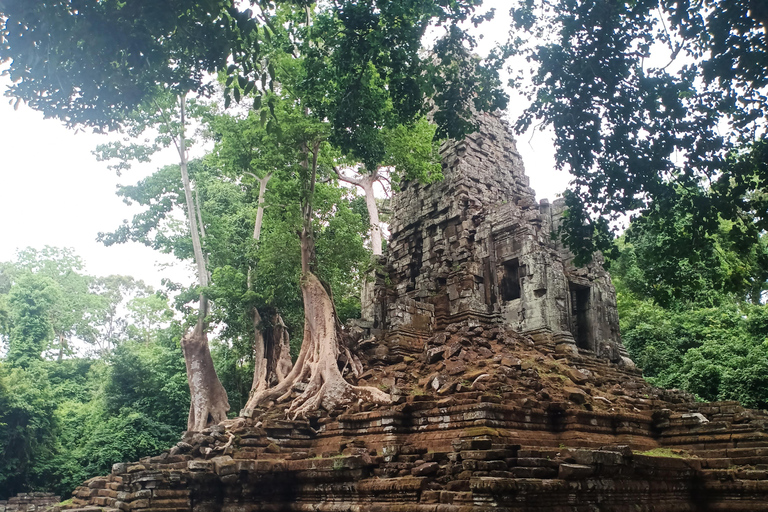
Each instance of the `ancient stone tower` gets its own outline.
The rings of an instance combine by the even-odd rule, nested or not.
[[[116,463],[110,475],[90,479],[75,490],[68,512],[305,512],[309,511],[432,512],[624,512],[765,510],[768,499],[768,412],[743,409],[737,402],[700,403],[684,392],[658,389],[645,382],[626,356],[619,340],[614,290],[598,258],[586,268],[573,267],[570,255],[549,236],[562,215],[562,204],[536,203],[506,125],[493,115],[482,115],[478,134],[444,148],[444,181],[426,186],[411,184],[396,196],[389,253],[379,266],[372,306],[348,337],[359,339],[354,351],[362,361],[362,372],[344,364],[344,377],[352,384],[377,387],[391,395],[391,404],[358,403],[346,408],[320,409],[304,418],[286,418],[287,401],[266,406],[198,432],[189,434],[169,451],[128,464]]]
[[[632,364],[620,342],[615,292],[599,255],[585,268],[574,267],[572,255],[552,237],[565,208],[562,201],[537,203],[509,128],[496,114],[479,115],[480,129],[462,141],[448,144],[442,149],[444,180],[430,185],[408,184],[393,199],[393,218],[390,225],[391,236],[386,263],[387,279],[380,283],[374,310],[368,313],[376,329],[415,335],[439,330],[452,323],[467,320],[478,325],[498,324],[530,336],[538,342],[555,343],[558,353],[574,353],[581,349],[622,364]]]

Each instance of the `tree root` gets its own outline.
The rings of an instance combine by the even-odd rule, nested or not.
[[[292,367],[290,352],[289,335],[281,316],[277,312],[273,315],[271,328],[264,329],[259,311],[254,308],[253,312],[254,334],[253,356],[254,360],[254,371],[252,385],[250,393],[252,395],[267,389],[271,385],[277,384],[286,378]]]
[[[359,361],[342,341],[338,331],[338,324],[331,299],[319,280],[311,273],[306,273],[301,284],[305,313],[304,339],[296,364],[283,381],[268,389],[257,391],[251,395],[244,412],[251,412],[254,408],[272,401],[282,402],[288,400],[298,384],[305,383],[306,385],[302,393],[294,399],[287,411],[288,416],[295,418],[303,417],[321,407],[329,411],[361,401],[386,404],[391,402],[390,396],[377,388],[352,385],[345,381],[338,366],[339,359],[343,354],[354,375],[358,374],[361,366]]]

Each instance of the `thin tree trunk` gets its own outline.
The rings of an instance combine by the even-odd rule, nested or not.
[[[194,190],[195,199],[195,203],[197,218],[198,224],[199,222],[200,234],[201,238],[205,238],[205,230],[203,221],[202,216],[199,196],[198,191],[196,186]]]
[[[268,173],[264,178],[259,179],[259,192],[257,204],[257,210],[256,219],[255,219],[253,236],[254,240],[259,241],[263,219],[265,196],[267,184],[272,177],[272,173]]]
[[[59,333],[58,335],[59,339],[59,351],[57,361],[62,363],[65,344],[65,338],[63,333]]]
[[[378,206],[376,203],[373,188],[373,184],[379,180],[378,170],[357,179],[345,176],[340,171],[336,170],[336,173],[340,180],[349,183],[362,189],[365,196],[366,205],[369,216],[372,251],[374,256],[378,256],[382,255],[382,237]]]
[[[251,393],[255,393],[267,388],[268,382],[268,358],[266,352],[265,339],[263,333],[263,328],[261,316],[255,307],[253,313],[254,337],[253,353],[254,363],[254,370]]]
[[[345,176],[336,168],[336,173],[340,180],[347,182],[362,189],[364,193],[369,217],[372,254],[375,258],[382,255],[382,237],[378,206],[376,203],[373,188],[373,184],[380,178],[377,170],[358,179]],[[361,319],[370,321],[374,320],[374,279],[372,271],[369,275],[365,276],[362,284],[360,297],[361,301]]]
[[[199,284],[203,287],[207,287],[209,283],[205,260],[202,249],[201,241],[194,200],[188,173],[188,164],[185,133],[184,132],[184,126],[186,121],[185,106],[185,98],[180,96],[181,120],[182,127],[179,139],[178,151],[180,158],[180,166],[187,209],[187,216],[190,227],[194,257],[197,267]],[[203,318],[207,313],[207,308],[201,302],[200,315]]]
[[[370,221],[370,229],[372,252],[374,256],[378,256],[382,255],[382,236],[378,208],[374,196],[373,185],[378,178],[376,173],[366,176],[360,180],[360,186],[363,190],[365,194],[365,199]]]
[[[205,319],[208,313],[208,301],[201,292],[197,324],[193,330],[182,338],[181,345],[184,354],[191,399],[187,430],[198,432],[211,425],[224,420],[230,407],[226,393],[217,376],[211,356],[207,338]],[[201,242],[196,210],[189,178],[186,142],[184,128],[186,120],[185,107],[185,99],[182,95],[179,99],[181,114],[181,130],[178,140],[178,148],[183,186],[187,205],[187,219],[189,224],[199,283],[202,288],[208,287],[209,278]]]

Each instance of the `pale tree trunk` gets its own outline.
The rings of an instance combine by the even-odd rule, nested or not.
[[[354,178],[343,175],[338,169],[335,169],[337,175],[340,180],[358,187],[363,190],[365,198],[367,210],[369,215],[372,252],[374,256],[378,256],[382,255],[382,235],[378,207],[375,200],[373,186],[380,178],[378,170],[376,170],[359,178]]]
[[[59,350],[57,360],[58,362],[62,362],[65,348],[66,346],[66,339],[63,333],[59,333],[58,335],[59,341]]]
[[[226,393],[217,376],[211,356],[206,333],[207,328],[205,319],[208,313],[208,301],[201,292],[197,324],[191,332],[184,335],[181,341],[181,346],[184,354],[191,399],[187,430],[198,432],[211,425],[226,419],[226,414],[230,407]],[[185,113],[185,99],[182,95],[179,99],[181,111],[181,128],[177,148],[179,153],[181,174],[187,207],[187,219],[189,223],[194,256],[197,268],[199,284],[203,288],[208,286],[209,278],[202,247],[196,209],[188,173],[188,165],[186,143],[184,128],[186,120]]]
[[[372,249],[373,256],[378,256],[382,255],[382,235],[378,209],[375,199],[373,189],[373,185],[379,177],[374,173],[364,177],[360,181],[360,187],[364,190],[365,196],[366,204],[370,220],[370,230]]]
[[[291,369],[291,363],[288,332],[282,319],[279,314],[275,314],[271,335],[265,338],[261,315],[255,307],[253,313],[254,339],[253,351],[254,365],[254,373],[250,395],[266,390],[270,385],[281,382]],[[257,212],[254,224],[253,239],[259,242],[263,219],[265,198],[267,185],[273,174],[269,173],[263,178],[259,178],[253,175],[259,182],[259,191],[257,203]],[[251,287],[249,268],[248,288]]]
[[[376,203],[373,188],[374,183],[378,181],[380,177],[377,170],[365,175],[360,178],[353,178],[345,176],[336,168],[336,173],[339,179],[356,186],[363,190],[370,222],[370,231],[372,254],[375,260],[377,257],[382,255],[382,235],[378,207]],[[375,280],[371,272],[363,278],[361,293],[361,319],[370,321],[374,319],[374,292]]]
[[[290,353],[290,340],[287,328],[281,316],[276,312],[273,318],[271,341],[272,339],[272,353],[271,360],[274,361],[274,368],[275,384],[284,380],[290,372],[292,368],[292,363]]]
[[[254,370],[251,393],[259,392],[268,387],[268,360],[266,352],[265,339],[263,333],[263,328],[261,316],[257,308],[253,308],[254,339],[253,351],[254,365]]]
[[[288,417],[304,417],[322,407],[329,411],[361,401],[376,403],[391,403],[391,396],[376,388],[350,385],[344,378],[339,368],[339,359],[343,357],[354,375],[359,376],[362,369],[359,359],[352,353],[342,334],[333,303],[327,291],[311,270],[311,265],[314,259],[314,242],[312,234],[312,201],[315,184],[319,143],[314,143],[311,179],[302,212],[304,219],[301,235],[301,254],[302,270],[301,287],[304,306],[305,325],[302,346],[295,365],[283,381],[268,389],[252,394],[245,408],[245,414],[250,415],[254,408],[272,401],[283,402],[290,399],[294,390],[304,389],[293,401],[287,411]],[[305,169],[309,163],[305,160]]]
[[[257,204],[257,212],[254,225],[253,238],[254,240],[259,241],[263,219],[265,197],[267,184],[272,177],[272,173],[268,173],[264,178],[259,179],[259,192]]]

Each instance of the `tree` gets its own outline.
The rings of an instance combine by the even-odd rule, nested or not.
[[[173,312],[169,307],[167,298],[159,294],[152,294],[142,297],[137,297],[128,302],[127,307],[129,311],[132,322],[129,327],[128,332],[138,339],[146,343],[151,342],[153,337],[162,324],[169,322],[173,317]]]
[[[248,183],[258,184],[252,239],[254,247],[257,251],[260,245],[268,183],[276,175],[286,172],[286,156],[278,141],[269,136],[263,122],[257,118],[258,112],[250,111],[246,116],[239,118],[224,114],[211,116],[208,120],[208,128],[217,145],[207,160],[222,170],[224,175]],[[268,327],[264,322],[257,306],[253,305],[252,310],[253,348],[252,354],[254,365],[251,392],[255,392],[283,379],[292,365],[289,350],[289,333],[280,314],[276,309]],[[249,263],[246,280],[247,291],[252,292],[257,269]]]
[[[666,309],[680,309],[695,306],[717,307],[724,302],[743,301],[759,304],[762,298],[762,293],[768,286],[768,250],[764,236],[755,244],[745,250],[731,237],[733,230],[728,222],[723,221],[719,231],[707,237],[708,243],[694,253],[679,243],[695,229],[692,225],[695,221],[691,213],[677,209],[667,213],[667,219],[641,217],[633,222],[618,242],[619,255],[611,264],[612,275],[619,288],[641,299],[651,299]]]
[[[207,259],[202,242],[205,232],[197,191],[193,189],[189,171],[188,111],[197,107],[196,102],[188,102],[186,95],[166,91],[154,95],[149,105],[141,105],[123,123],[135,138],[154,128],[159,132],[152,143],[112,143],[100,146],[97,151],[99,160],[118,159],[118,163],[110,167],[119,171],[130,168],[130,160],[147,160],[149,156],[161,148],[173,144],[178,154],[182,189],[184,196],[184,211],[200,288],[197,321],[193,329],[184,336],[182,344],[187,364],[192,399],[190,407],[188,431],[199,431],[209,425],[224,420],[229,409],[226,393],[216,374],[208,345],[207,333],[210,305],[204,290],[210,285],[210,276]]]
[[[203,289],[209,284],[201,247],[191,187],[187,174],[186,121],[186,95],[191,92],[207,95],[212,89],[206,74],[226,70],[252,87],[256,60],[251,58],[254,50],[258,53],[258,28],[249,11],[240,11],[228,0],[191,2],[176,1],[159,6],[154,2],[124,2],[89,0],[73,5],[66,1],[52,2],[35,1],[22,4],[4,2],[0,6],[4,21],[0,51],[0,62],[8,63],[7,73],[14,82],[8,93],[28,102],[32,107],[63,120],[70,126],[89,126],[98,130],[146,126],[146,114],[162,117],[166,143],[172,138],[178,152],[199,283]],[[185,338],[185,357],[188,363],[189,385],[193,389],[188,430],[199,431],[207,425],[225,419],[228,408],[226,393],[216,377],[207,343],[206,330],[207,301],[201,293],[198,323]],[[166,110],[172,101],[178,105],[180,121],[174,124]],[[147,157],[141,152],[132,156]]]
[[[20,275],[31,273],[39,278],[46,277],[53,281],[56,295],[48,310],[48,317],[54,333],[54,340],[45,350],[56,350],[59,362],[66,355],[72,355],[70,340],[74,337],[84,338],[92,327],[91,322],[101,305],[101,300],[90,291],[94,279],[84,273],[85,266],[80,257],[76,255],[72,249],[46,246],[40,251],[30,248],[18,252],[16,267]]]
[[[722,230],[722,221],[729,223],[731,237],[744,247],[758,243],[759,233],[768,227],[768,210],[763,192],[768,175],[765,123],[768,58],[766,34],[768,19],[763,2],[752,0],[657,1],[617,2],[606,0],[560,0],[553,2],[522,0],[512,9],[514,45],[534,63],[532,103],[516,125],[522,130],[536,123],[554,128],[557,163],[574,175],[571,190],[565,195],[569,210],[563,226],[565,241],[584,259],[597,249],[607,250],[611,242],[611,222],[626,212],[639,212],[659,223],[674,208],[686,209],[692,217],[691,232],[677,242],[695,258],[697,252],[709,243],[707,236]]]
[[[72,341],[76,339],[91,344],[103,357],[123,337],[127,322],[121,315],[131,295],[151,293],[151,289],[129,277],[123,276],[96,277],[86,274],[84,262],[72,250],[46,246],[41,251],[30,248],[19,251],[16,262],[3,263],[0,278],[4,283],[0,289],[0,308],[3,321],[0,327],[0,334],[9,344],[9,362],[55,356],[59,362],[75,353]]]
[[[88,329],[84,329],[77,335],[83,340],[95,347],[96,354],[102,358],[108,357],[112,349],[126,339],[129,325],[129,320],[124,311],[130,301],[137,299],[152,293],[152,288],[147,286],[141,281],[137,281],[128,276],[112,275],[105,277],[98,277],[92,280],[90,288],[91,293],[97,295],[97,309],[89,315]]]
[[[616,287],[622,339],[632,358],[650,382],[661,387],[677,387],[691,392],[706,400],[737,400],[749,407],[765,407],[768,397],[764,390],[764,372],[768,360],[765,349],[768,330],[765,320],[768,309],[760,300],[761,292],[766,287],[765,247],[762,240],[758,251],[745,253],[729,239],[731,231],[727,224],[710,238],[712,244],[697,252],[698,259],[690,258],[677,243],[681,236],[676,232],[690,230],[692,216],[689,212],[678,210],[669,213],[667,222],[651,223],[645,217],[635,220],[619,241],[619,256],[611,265],[613,281]]]
[[[274,123],[272,132],[298,153],[296,172],[300,189],[301,223],[301,283],[305,320],[304,339],[296,364],[286,379],[270,389],[260,390],[252,395],[246,407],[246,412],[273,400],[283,401],[292,398],[293,388],[303,388],[287,410],[290,415],[305,415],[321,407],[329,410],[359,400],[388,404],[390,398],[378,389],[352,386],[344,378],[339,368],[340,359],[356,375],[362,369],[340,327],[333,304],[326,290],[316,276],[316,251],[313,220],[319,171],[323,171],[322,161],[327,159],[328,142],[337,145],[343,153],[357,159],[369,168],[376,169],[385,158],[383,128],[393,128],[421,113],[425,106],[423,100],[389,95],[406,81],[417,88],[411,94],[418,93],[418,78],[412,80],[400,74],[408,66],[403,56],[414,57],[413,63],[423,62],[416,54],[424,26],[419,24],[445,11],[425,8],[395,22],[388,16],[403,15],[402,5],[361,6],[345,3],[311,14],[277,11],[274,26],[288,26],[286,33],[280,35],[283,41],[293,41],[298,47],[295,51],[269,54],[281,72],[277,77],[283,94],[268,97],[268,104]],[[365,43],[353,48],[350,44],[364,38],[377,51],[387,55],[377,64]],[[392,49],[378,39],[380,34],[388,31]],[[460,114],[454,121],[463,128]]]
[[[322,403],[326,408],[350,399],[359,392],[378,400],[387,399],[379,390],[355,390],[340,377],[337,361],[340,354],[351,355],[336,334],[336,319],[329,296],[312,272],[314,247],[312,218],[321,145],[327,140],[371,169],[382,159],[382,135],[379,128],[409,123],[433,110],[439,136],[460,136],[472,127],[472,109],[487,110],[505,105],[494,69],[470,55],[475,41],[460,26],[466,22],[480,23],[486,17],[473,15],[479,0],[401,0],[373,1],[363,4],[349,0],[320,7],[304,2],[279,1],[272,13],[270,2],[259,2],[261,27],[249,10],[241,12],[230,2],[175,2],[159,17],[146,2],[105,2],[89,0],[75,11],[68,2],[30,2],[23,7],[3,4],[4,25],[0,59],[9,64],[9,74],[17,82],[9,92],[48,114],[63,118],[70,124],[106,128],[123,126],[137,106],[148,106],[161,90],[182,98],[189,92],[207,92],[203,71],[226,72],[225,105],[256,90],[255,71],[261,71],[262,88],[280,92],[285,80],[275,80],[278,71],[299,71],[293,90],[302,92],[293,104],[302,114],[291,118],[293,134],[288,135],[300,157],[301,236],[306,353],[322,354],[317,362],[298,355],[302,365],[293,377],[303,379],[311,372],[309,391],[291,406],[294,413],[302,413]],[[226,409],[226,396],[214,380],[190,371],[190,387],[201,385],[199,393],[193,389],[190,423],[195,429],[219,418]],[[285,59],[278,61],[270,54],[268,67],[262,71],[253,52],[275,35]],[[206,343],[190,343],[189,368],[212,368]],[[421,51],[425,33],[432,25],[444,28],[430,55]],[[113,97],[120,81],[128,81],[133,95],[127,98]],[[193,200],[187,197],[188,221],[195,236]],[[190,341],[202,341],[202,326],[192,331]],[[308,122],[309,117],[329,121],[328,127]],[[107,34],[126,34],[126,40],[108,40]],[[298,27],[298,38],[292,42],[287,30]],[[183,168],[184,143],[177,144]],[[52,69],[65,69],[64,77],[56,76]],[[301,58],[290,64],[294,48]],[[265,101],[273,117],[276,104]],[[287,13],[287,26],[279,22],[282,13]],[[206,279],[201,264],[198,279]],[[92,44],[105,38],[104,45]]]
[[[245,80],[256,72],[254,54],[259,48],[253,43],[258,34],[258,27],[247,11],[239,11],[230,0],[199,1],[173,0],[159,4],[150,0],[128,2],[85,0],[73,4],[67,0],[34,0],[19,2],[4,0],[0,5],[3,21],[0,43],[0,61],[8,66],[3,72],[13,82],[6,94],[66,123],[69,127],[91,127],[97,130],[121,128],[132,112],[147,105],[163,88],[179,97],[191,92],[208,95],[214,90],[207,74],[227,70]]]
[[[40,360],[43,352],[47,349],[54,334],[51,318],[55,305],[61,298],[60,290],[55,282],[48,277],[35,275],[24,275],[8,294],[9,323],[8,342],[9,347],[7,359],[13,366],[27,367],[35,361]]]
[[[381,256],[383,248],[379,211],[374,192],[374,184],[384,182],[391,188],[397,188],[401,180],[417,180],[423,183],[428,183],[442,179],[442,171],[438,149],[440,141],[435,138],[435,125],[431,124],[425,119],[421,119],[410,125],[399,125],[390,130],[384,130],[383,134],[385,147],[382,159],[373,169],[369,169],[359,163],[346,164],[334,166],[334,170],[339,180],[358,187],[363,191],[370,224],[371,249],[374,256]],[[349,176],[349,171],[355,174]]]
[[[45,370],[38,365],[32,365],[29,369],[11,367],[0,361],[0,498],[5,499],[20,491],[28,490],[31,485],[43,483],[48,475],[36,471],[36,463],[52,456],[55,450],[55,438],[57,423],[54,414],[56,403],[52,395]]]

